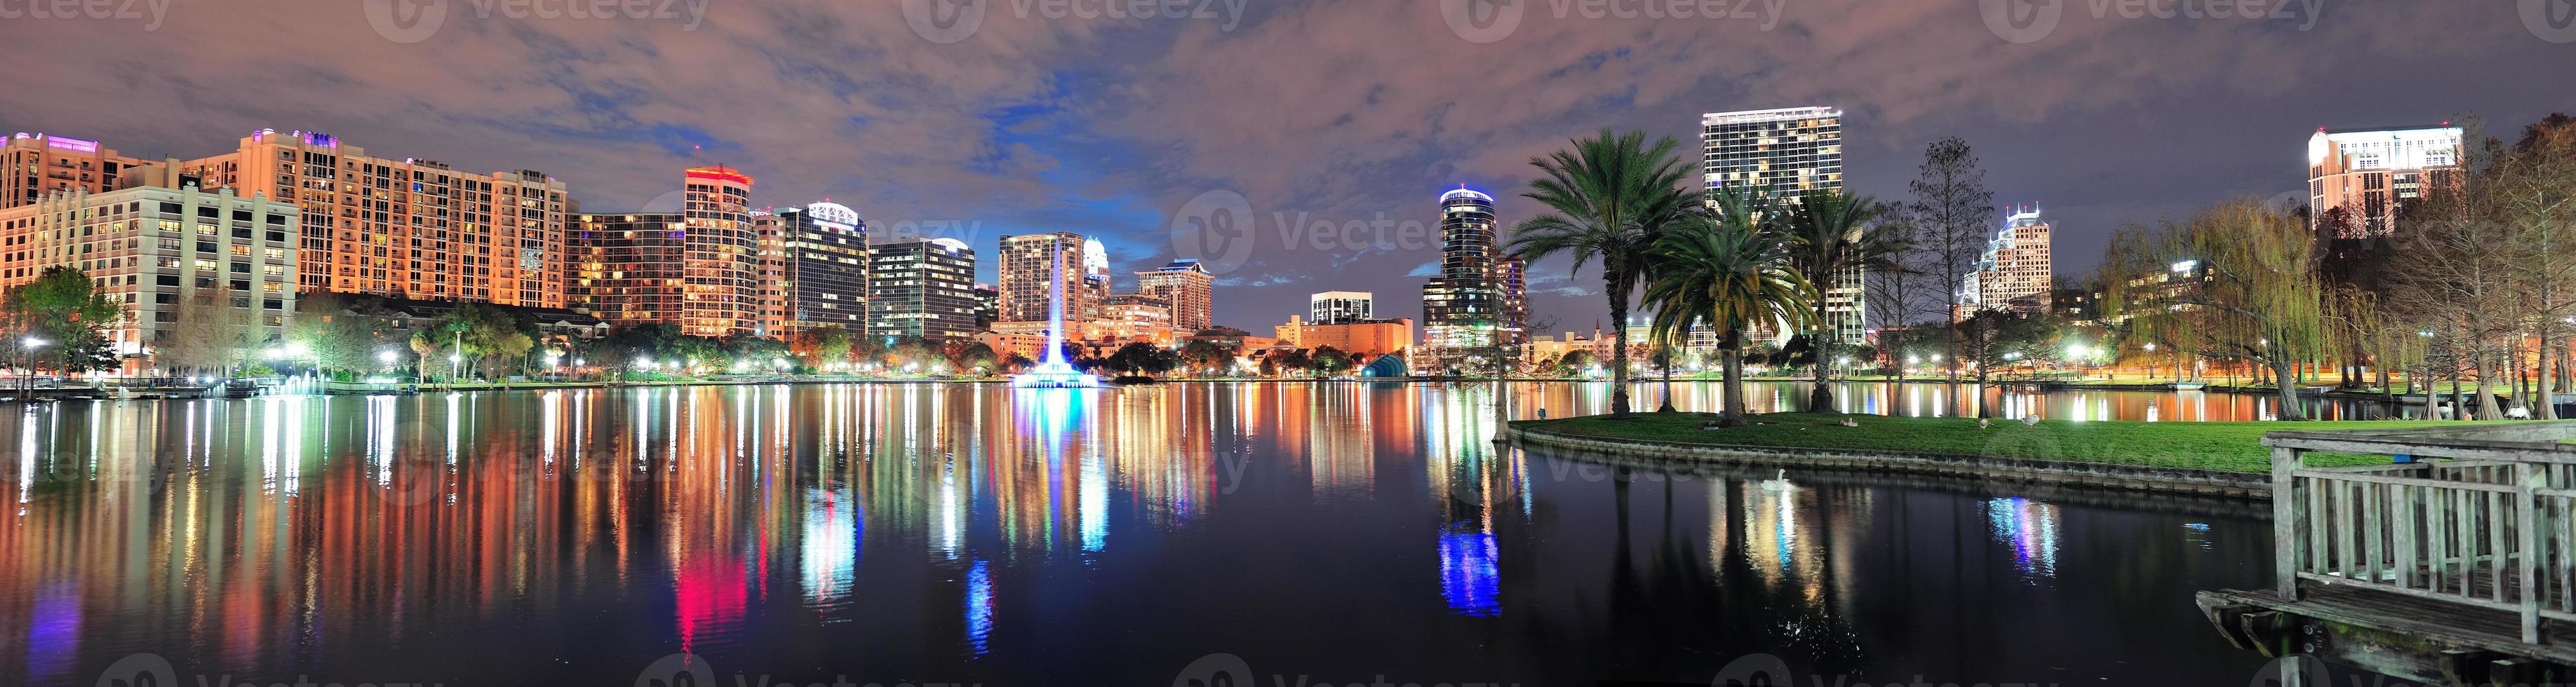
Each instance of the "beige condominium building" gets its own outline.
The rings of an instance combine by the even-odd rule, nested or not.
[[[1989,242],[1981,256],[1976,271],[1963,276],[1957,300],[1962,309],[1961,315],[1980,310],[2012,310],[2034,314],[2048,313],[2053,267],[2051,253],[2051,226],[2040,217],[2040,210],[2035,204],[2013,208],[2004,225]]]
[[[20,131],[0,145],[0,208],[31,204],[51,193],[59,191],[82,191],[96,193],[116,189],[121,174],[127,169],[150,165],[155,162],[124,156],[96,141]]]
[[[1170,311],[1170,328],[1185,334],[1207,329],[1212,326],[1213,277],[1197,259],[1177,259],[1156,270],[1136,272],[1139,287],[1137,293],[1167,303]]]
[[[2445,123],[2432,126],[2361,129],[2320,129],[2309,138],[2309,202],[2312,229],[2325,230],[2324,222],[2339,221],[2343,225],[2332,229],[2338,239],[2389,235],[2395,231],[2402,206],[2421,197],[2430,189],[2456,186],[2462,182],[2462,128]]]
[[[1063,319],[1070,324],[1098,320],[1107,290],[1106,254],[1100,242],[1069,232],[1001,236],[998,274],[1000,283],[999,322],[1049,322],[1054,290],[1049,282],[1057,276],[1055,261],[1061,255],[1064,302]]]
[[[303,289],[542,307],[563,307],[565,184],[538,172],[522,170],[486,173],[460,172],[436,160],[380,158],[325,133],[262,129],[240,140],[236,151],[180,163],[181,171],[204,178],[208,185],[297,204],[301,209],[299,284]]]
[[[199,368],[253,361],[257,350],[279,340],[294,310],[299,212],[295,205],[225,189],[205,191],[190,177],[174,177],[165,168],[130,169],[128,187],[95,192],[80,188],[51,190],[31,203],[0,210],[0,291],[20,287],[55,267],[78,268],[125,311],[107,330],[114,351],[126,361],[121,371],[128,374],[171,373],[180,363]],[[183,348],[195,352],[188,363],[177,362]]]

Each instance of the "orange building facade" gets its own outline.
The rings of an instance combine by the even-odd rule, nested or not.
[[[231,187],[242,196],[260,196],[297,205],[302,210],[298,283],[300,289],[539,307],[565,307],[563,236],[566,224],[564,183],[541,173],[527,170],[486,173],[461,172],[435,160],[379,158],[325,133],[260,130],[241,140],[236,151],[178,163],[181,173],[200,177],[208,187]]]

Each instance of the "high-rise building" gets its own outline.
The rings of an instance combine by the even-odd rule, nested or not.
[[[975,318],[975,326],[978,331],[986,330],[998,319],[1000,296],[999,287],[983,283],[976,283],[972,289],[976,303]]]
[[[1317,325],[1338,324],[1362,320],[1374,319],[1373,292],[1329,291],[1311,294],[1308,324]]]
[[[31,204],[56,191],[79,191],[98,193],[117,189],[119,176],[128,168],[154,164],[150,161],[120,155],[117,151],[103,147],[98,141],[20,132],[0,144],[0,209]]]
[[[1499,230],[1492,196],[1463,188],[1444,193],[1440,199],[1442,207],[1442,256],[1439,275],[1428,280],[1423,289],[1424,328],[1423,342],[1436,355],[1441,350],[1492,345],[1492,330],[1499,325],[1508,331],[1521,328],[1518,323],[1508,322],[1503,293]],[[1428,369],[1438,365],[1416,365]]]
[[[1810,191],[1840,191],[1844,187],[1841,142],[1841,110],[1829,107],[1798,107],[1703,114],[1701,125],[1703,144],[1703,175],[1707,189],[1746,188],[1761,190],[1781,202],[1794,203]],[[1826,289],[1826,320],[1837,342],[1849,345],[1862,345],[1866,339],[1866,314],[1862,288],[1866,277],[1856,268],[1840,273]]]
[[[1138,293],[1168,303],[1171,309],[1171,328],[1184,333],[1193,333],[1213,326],[1212,315],[1213,277],[1197,259],[1177,259],[1156,270],[1136,272],[1139,284]]]
[[[2034,314],[2045,314],[2048,310],[2053,271],[2051,253],[2051,226],[2041,219],[2037,205],[2015,208],[1982,253],[1976,270],[1963,277],[1957,301],[1966,310],[2013,310]]]
[[[1527,330],[1528,310],[1526,295],[1526,261],[1518,257],[1504,257],[1496,263],[1496,284],[1500,292],[1504,332],[1507,342],[1515,346],[1527,343],[1529,335]]]
[[[970,337],[979,331],[975,277],[975,253],[964,243],[950,237],[929,240],[877,244],[869,250],[870,265],[867,333],[887,342],[910,337],[939,342]]]
[[[613,325],[657,324],[682,325],[686,291],[684,265],[687,238],[686,215],[674,213],[577,213],[573,217],[566,248],[572,272],[563,285],[569,306],[589,310],[593,315]]]
[[[2463,128],[2444,123],[2432,126],[2366,129],[2320,129],[2309,138],[2309,204],[2312,227],[2324,233],[2326,221],[2339,221],[2342,226],[2332,228],[2335,238],[2358,238],[2389,235],[2396,230],[2402,207],[2433,189],[2455,187],[2462,183]]]
[[[536,171],[486,173],[459,172],[435,160],[378,158],[325,133],[299,131],[284,133],[264,129],[242,139],[234,152],[179,163],[182,173],[199,177],[207,187],[233,187],[238,193],[294,203],[302,209],[298,285],[302,289],[539,307],[563,307],[565,184]]]
[[[756,332],[759,326],[758,234],[751,217],[749,191],[755,180],[737,170],[721,166],[691,167],[684,176],[683,300],[680,325],[686,334],[719,338],[739,332]]]
[[[153,179],[122,189],[94,192],[78,186],[48,190],[33,203],[0,209],[0,293],[31,282],[53,267],[78,268],[125,312],[106,329],[112,351],[126,360],[122,371],[135,375],[188,363],[156,359],[173,341],[212,346],[210,358],[226,362],[244,359],[254,350],[279,340],[296,306],[297,206],[264,198],[239,196],[232,188],[208,192],[160,169]]]
[[[1053,290],[1049,283],[1058,273],[1054,260],[1065,260],[1063,271],[1064,319],[1068,322],[1083,322],[1098,319],[1100,300],[1107,295],[1106,255],[1098,242],[1070,232],[1001,236],[998,274],[1000,283],[999,322],[1047,322],[1051,315]]]
[[[1104,301],[1102,323],[1114,339],[1148,340],[1169,344],[1174,338],[1176,311],[1171,303],[1148,293],[1112,295]]]
[[[828,325],[839,326],[855,334],[864,330],[869,313],[865,305],[869,264],[866,224],[854,210],[836,203],[824,202],[778,210],[764,235],[762,254],[775,264],[776,280],[764,287],[764,311],[775,309],[764,326],[770,336],[780,337]]]

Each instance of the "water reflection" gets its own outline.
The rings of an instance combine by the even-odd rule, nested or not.
[[[1195,657],[1224,651],[1298,674],[1436,682],[1469,676],[1547,685],[1619,678],[1701,683],[1737,654],[1777,652],[1802,669],[1967,682],[2141,674],[2195,683],[2250,674],[2250,662],[2204,631],[2187,595],[2202,586],[2255,585],[2268,532],[2249,514],[2190,514],[1880,482],[1853,475],[1697,474],[1618,469],[1496,449],[1491,389],[1420,384],[1188,384],[1114,389],[1054,390],[911,385],[631,389],[39,406],[0,426],[15,507],[0,522],[0,684],[90,684],[109,662],[149,650],[188,670],[245,679],[369,675],[421,682],[631,682],[639,668],[678,650],[784,677],[1039,684],[1164,682]],[[2114,626],[2148,635],[2049,676],[2012,673],[2038,657],[2021,648]],[[1549,385],[1517,412],[1607,403],[1601,386]]]

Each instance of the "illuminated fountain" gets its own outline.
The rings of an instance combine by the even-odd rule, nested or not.
[[[1098,380],[1096,376],[1079,371],[1063,360],[1061,335],[1063,324],[1064,280],[1063,250],[1061,241],[1052,241],[1052,275],[1050,282],[1051,309],[1044,360],[1027,372],[1014,376],[1011,383],[1015,387],[1050,388],[1077,388],[1098,386]]]

